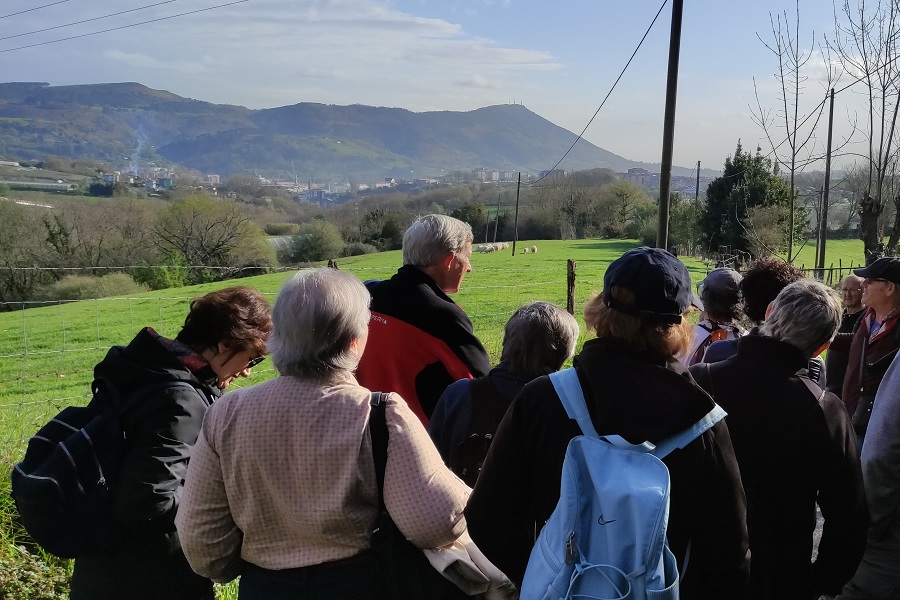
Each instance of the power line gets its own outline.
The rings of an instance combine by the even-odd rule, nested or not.
[[[251,0],[235,0],[235,1],[227,3],[168,16],[127,25],[107,29],[103,30],[64,38],[7,49],[0,50],[0,53],[4,53],[19,50],[86,37],[114,31],[175,18],[217,9],[248,2]]]
[[[59,1],[44,5],[12,13],[5,15],[0,16],[0,19],[14,16],[37,10],[64,3],[70,0],[59,0]]]
[[[165,1],[135,8],[110,14],[74,22],[63,25],[59,25],[33,31],[11,35],[10,36],[0,37],[0,41],[20,37],[31,35],[81,24],[104,19],[124,14],[138,11],[177,1],[175,0],[165,0]]]
[[[581,139],[618,84],[633,60],[665,6],[668,0],[663,0],[663,2],[641,39],[634,51],[600,105],[576,139],[569,148],[552,168],[544,176],[539,178],[530,185],[538,183],[556,169]]]

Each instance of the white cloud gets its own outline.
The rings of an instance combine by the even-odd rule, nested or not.
[[[463,87],[483,89],[498,89],[501,87],[495,82],[489,80],[477,73],[474,73],[469,79],[457,82],[456,85]]]

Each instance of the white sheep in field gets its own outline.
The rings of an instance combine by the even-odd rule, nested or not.
[[[529,253],[529,249],[528,247],[524,247],[523,249],[523,253],[525,254]]]
[[[537,247],[536,245],[532,245],[530,249],[531,253],[537,253]]]

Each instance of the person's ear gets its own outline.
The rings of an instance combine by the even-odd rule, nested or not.
[[[448,271],[451,269],[453,260],[454,260],[455,256],[452,252],[449,252],[444,258],[441,263],[443,268]]]
[[[774,301],[773,301],[768,304],[765,314],[765,318],[769,317],[773,309],[774,305]]]

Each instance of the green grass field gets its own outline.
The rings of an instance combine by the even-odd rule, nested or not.
[[[826,243],[825,259],[824,263],[826,268],[832,267],[837,268],[841,266],[847,269],[852,263],[855,267],[865,263],[864,247],[861,239],[828,239]],[[808,240],[799,251],[795,247],[794,251],[796,257],[793,263],[799,267],[810,268],[815,267],[815,240]]]
[[[88,399],[93,366],[101,360],[110,346],[127,343],[142,327],[150,325],[166,337],[177,334],[191,298],[230,284],[250,285],[273,299],[289,271],[237,280],[147,293],[137,296],[51,304],[22,311],[0,313],[0,376],[5,385],[0,386],[0,459],[9,464],[18,458],[29,436],[53,414],[68,404],[84,404]],[[606,266],[637,242],[618,240],[579,240],[575,241],[519,241],[515,257],[510,250],[485,254],[475,253],[472,258],[473,269],[455,299],[471,317],[476,331],[495,363],[499,356],[503,325],[516,308],[531,301],[545,300],[566,306],[566,260],[576,260],[576,315],[580,317],[584,304],[600,287]],[[363,280],[389,278],[401,263],[400,251],[396,251],[342,259],[338,266]],[[247,385],[276,376],[270,364],[264,362],[248,380],[241,380],[238,385]],[[695,282],[707,271],[703,263],[686,259]],[[538,245],[538,253],[522,253],[523,247]]]

